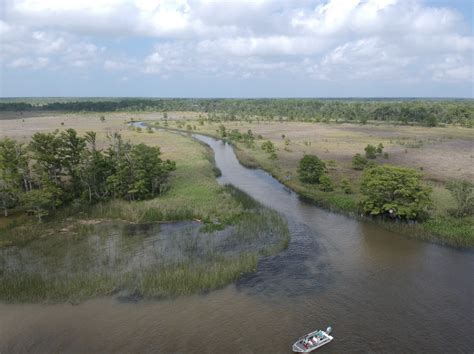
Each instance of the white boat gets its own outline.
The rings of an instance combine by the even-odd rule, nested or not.
[[[317,330],[313,332],[307,334],[301,337],[294,343],[292,348],[294,352],[303,353],[308,353],[328,343],[334,339],[330,334],[333,328],[329,327],[325,331],[321,330]]]

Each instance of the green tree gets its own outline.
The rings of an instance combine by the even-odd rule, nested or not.
[[[18,203],[21,191],[29,189],[29,178],[28,161],[26,152],[23,146],[15,141],[8,138],[6,138],[0,141],[0,197],[1,205],[4,211],[4,215],[8,217],[8,209],[15,207]]]
[[[298,171],[299,175],[299,179],[304,183],[315,184],[320,182],[320,178],[326,170],[326,164],[315,155],[304,155],[302,159],[300,160],[299,165]]]
[[[21,197],[21,204],[23,208],[26,212],[34,214],[38,219],[39,222],[41,222],[43,218],[49,214],[51,206],[54,202],[55,198],[53,194],[49,190],[45,189],[35,189],[22,194]]]
[[[79,168],[86,146],[86,139],[78,136],[76,131],[73,129],[68,129],[59,135],[59,158],[63,175],[68,179],[69,185],[68,189],[71,195],[75,197],[80,195],[81,193],[79,173]]]
[[[421,174],[414,169],[388,165],[384,165],[365,170],[362,180],[361,187],[361,191],[364,197],[362,201],[362,206],[365,213],[373,215],[390,215],[391,217],[403,219],[416,219],[426,212],[431,203],[430,198],[431,189],[425,186],[421,182]]]
[[[366,158],[370,159],[374,159],[376,158],[377,148],[374,146],[370,144],[368,144],[365,148],[365,154]]]
[[[358,170],[362,170],[367,166],[368,160],[360,154],[358,152],[352,159],[352,165],[354,169]]]
[[[29,149],[32,153],[32,157],[35,161],[34,168],[37,175],[48,179],[53,183],[59,185],[62,172],[61,147],[62,142],[58,136],[58,132],[57,130],[52,133],[36,133],[33,135],[29,145]]]
[[[328,174],[323,174],[319,179],[319,189],[325,192],[329,192],[334,190],[334,186],[332,181]]]
[[[456,202],[456,208],[451,213],[458,217],[469,216],[474,215],[474,184],[469,181],[464,180],[462,181],[453,181],[447,184],[447,189],[450,191]]]
[[[227,136],[226,127],[224,125],[220,125],[219,128],[218,133],[219,131],[219,135],[222,137],[226,137]]]

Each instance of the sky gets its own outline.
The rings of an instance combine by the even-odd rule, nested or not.
[[[123,97],[461,97],[474,98],[474,0],[204,0],[0,0],[0,97],[118,96]]]

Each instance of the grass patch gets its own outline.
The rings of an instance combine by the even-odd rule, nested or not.
[[[212,262],[179,264],[162,269],[160,271],[150,270],[144,272],[141,277],[138,290],[142,295],[148,298],[158,298],[198,293],[205,292],[223,287],[244,275],[255,271],[257,267],[258,257],[256,253],[246,253],[235,257],[229,258],[222,257],[216,259]]]
[[[427,232],[436,236],[444,242],[451,245],[462,247],[474,247],[474,222],[473,218],[466,217],[464,218],[442,217],[436,217],[422,224],[422,226]]]

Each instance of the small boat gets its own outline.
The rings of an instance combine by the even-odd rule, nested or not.
[[[333,328],[329,327],[325,331],[321,330],[317,330],[313,332],[307,334],[301,337],[294,343],[292,348],[293,352],[304,353],[308,353],[328,343],[334,339],[330,334]]]

